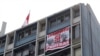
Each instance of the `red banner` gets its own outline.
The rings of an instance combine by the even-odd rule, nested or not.
[[[47,37],[46,42],[47,40],[46,45],[46,51],[51,50],[53,50],[63,48],[67,46],[69,46],[69,27],[67,27],[62,29],[61,29],[52,33],[48,34]]]

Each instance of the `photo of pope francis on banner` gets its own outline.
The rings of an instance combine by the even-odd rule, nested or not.
[[[69,27],[65,27],[65,28],[58,30],[47,35],[46,42],[46,51],[58,49],[63,48],[69,46]]]

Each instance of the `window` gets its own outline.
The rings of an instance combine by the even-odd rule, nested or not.
[[[40,32],[41,31],[45,30],[45,23],[43,23],[39,26],[41,26]]]
[[[56,19],[51,20],[49,23],[51,28],[52,27],[56,25]]]
[[[49,23],[50,26],[48,27],[51,27],[61,24],[61,23],[69,21],[70,17],[70,13],[66,13],[68,14],[64,14],[54,17],[56,18],[52,18],[52,19]]]
[[[4,54],[0,55],[0,56],[4,56],[2,55]]]
[[[33,26],[33,27],[26,28],[22,30],[19,32],[18,31],[18,36],[17,41],[18,41],[24,38],[29,36],[30,35],[36,34],[36,27]]]
[[[29,55],[29,51],[30,50],[26,49],[22,52],[22,56],[28,56]]]
[[[64,16],[64,21],[69,21],[70,17],[70,14],[68,14]]]
[[[14,36],[10,36],[9,40],[9,44],[13,43],[13,40]]]
[[[80,15],[79,8],[75,9],[73,11],[73,17],[75,18],[79,16]]]
[[[25,37],[31,35],[31,29],[29,29],[25,31]]]
[[[17,53],[16,54],[15,56],[21,56],[21,52],[20,51]]]
[[[39,42],[38,51],[38,53],[39,55],[44,53],[44,46],[45,48],[44,40],[43,40]]]
[[[35,56],[35,44],[29,44],[29,56]]]
[[[5,45],[5,39],[2,39],[1,42],[1,47],[4,47]]]
[[[23,38],[24,36],[24,32],[21,32],[19,35],[19,40]]]
[[[79,38],[80,36],[80,28],[79,24],[74,26],[73,27],[73,39]]]
[[[64,16],[61,16],[57,18],[57,24],[64,22]]]
[[[74,55],[77,56],[81,56],[81,48],[78,48],[74,49]]]
[[[32,27],[31,32],[31,34],[36,34],[36,27]]]
[[[13,55],[17,56],[29,56],[29,49],[24,49],[20,50]]]

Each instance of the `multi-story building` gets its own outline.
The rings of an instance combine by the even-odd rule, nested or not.
[[[11,32],[5,35],[0,37],[0,56],[100,56],[100,48],[99,50],[100,44],[100,26],[92,10],[89,5],[85,5],[81,3],[76,5],[75,5],[58,13],[56,13],[52,15],[38,21],[28,25],[24,27]]]

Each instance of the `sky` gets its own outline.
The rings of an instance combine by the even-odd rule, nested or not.
[[[28,14],[30,10],[30,15],[29,24],[30,24],[46,17],[58,12],[68,8],[76,4],[80,3],[84,3],[86,5],[87,3],[90,4],[91,8],[92,6],[93,11],[97,18],[97,19],[99,22],[100,24],[100,6],[99,8],[100,3],[99,0],[0,0],[0,29],[3,21],[7,22],[6,31],[6,33],[8,33],[15,30],[19,28],[21,28],[21,27],[23,24],[25,20],[27,15],[28,15]]]

